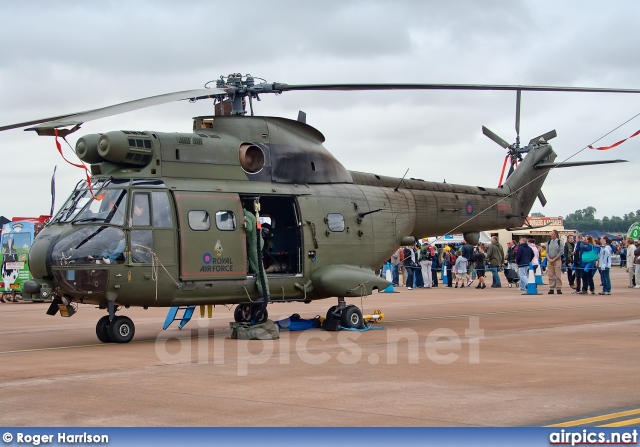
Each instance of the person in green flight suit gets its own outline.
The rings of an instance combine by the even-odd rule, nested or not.
[[[264,296],[261,278],[258,267],[257,239],[256,235],[257,227],[257,221],[256,216],[243,208],[243,213],[245,221],[246,241],[247,252],[248,272],[251,271],[257,276],[257,287],[261,297]],[[269,297],[269,288],[266,274],[263,274],[265,284],[264,285],[264,291],[266,291],[266,296]],[[264,243],[261,234],[260,237],[260,244],[262,249]]]

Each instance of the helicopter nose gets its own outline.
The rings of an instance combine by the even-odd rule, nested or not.
[[[47,258],[51,246],[58,240],[61,230],[57,228],[49,228],[49,227],[42,230],[31,246],[29,254],[29,268],[33,278],[43,278],[49,276],[47,265],[50,264],[50,259]]]

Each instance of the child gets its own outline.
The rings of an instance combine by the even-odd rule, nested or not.
[[[458,256],[455,263],[456,276],[455,283],[455,288],[458,288],[459,281],[461,280],[462,282],[461,288],[464,288],[466,283],[467,267],[468,260],[462,256]]]
[[[482,289],[486,288],[485,281],[485,263],[486,257],[482,244],[478,248],[478,252],[474,256],[476,273],[479,280],[478,285],[474,288],[478,289]]]

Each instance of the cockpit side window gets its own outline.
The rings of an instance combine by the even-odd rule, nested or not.
[[[151,192],[153,215],[153,226],[157,228],[173,228],[173,221],[171,208],[168,196],[166,192]]]
[[[131,213],[132,225],[135,226],[150,226],[151,222],[150,221],[150,195],[147,193],[135,193],[133,197],[133,204]]]

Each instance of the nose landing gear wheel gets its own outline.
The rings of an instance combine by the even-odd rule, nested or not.
[[[110,316],[106,315],[98,320],[96,327],[96,333],[97,337],[101,342],[106,343],[111,343],[112,341],[110,337],[108,329],[109,323],[109,317]]]
[[[113,320],[108,327],[108,334],[110,337],[112,342],[119,343],[127,343],[131,341],[135,333],[135,327],[131,319],[125,316],[116,316]]]

